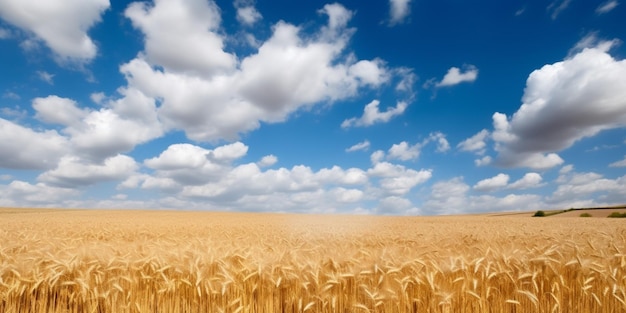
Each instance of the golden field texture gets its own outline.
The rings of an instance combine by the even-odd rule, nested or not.
[[[619,219],[607,219],[463,216],[453,217],[398,217],[294,215],[145,211],[35,210],[0,209],[0,312],[402,312],[626,312],[626,223]]]

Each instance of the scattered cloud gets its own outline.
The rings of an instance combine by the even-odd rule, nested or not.
[[[365,141],[358,143],[346,149],[346,152],[362,151],[366,151],[368,150],[370,146],[370,142],[367,140],[366,139]]]
[[[0,2],[0,17],[7,22],[23,30],[28,34],[32,34],[37,40],[41,40],[63,61],[75,61],[81,63],[90,61],[98,54],[96,45],[87,33],[91,27],[101,21],[101,16],[110,6],[109,0],[97,0],[85,1],[81,0],[49,1],[43,6],[39,0],[7,0]],[[35,39],[27,39],[31,42]]]
[[[531,172],[530,173],[526,173],[523,177],[507,186],[507,188],[512,189],[526,189],[539,187],[541,185],[542,179],[541,175],[537,173]]]
[[[51,85],[55,84],[54,83],[53,79],[55,75],[53,74],[51,74],[45,71],[37,71],[38,78],[45,82]]]
[[[260,167],[268,167],[273,165],[277,163],[278,162],[278,158],[276,156],[272,155],[268,155],[266,156],[265,156],[256,164]]]
[[[413,160],[417,159],[421,152],[422,145],[419,143],[412,145],[408,144],[406,141],[402,141],[402,142],[392,145],[388,152],[387,159],[397,159],[402,161]]]
[[[584,201],[593,195],[593,199],[604,200],[605,202],[614,204],[621,202],[626,194],[626,176],[624,176],[613,179],[606,178],[602,175],[594,172],[580,173],[570,172],[561,177],[561,181],[556,190],[551,196],[547,198],[547,201],[552,203],[559,202],[564,203],[565,207],[574,207],[575,205],[569,203]]]
[[[479,159],[475,159],[474,162],[477,167],[485,166],[491,164],[492,160],[492,157],[490,156],[485,156]]]
[[[404,22],[410,13],[410,4],[411,0],[389,0],[390,6],[390,25],[392,26]]]
[[[516,11],[514,15],[517,16],[519,16],[523,14],[523,12],[524,14],[526,10],[526,6],[525,6],[521,8]]]
[[[10,121],[0,118],[0,167],[14,169],[43,169],[55,167],[61,157],[65,154],[69,147],[67,139],[55,131],[51,130],[38,132],[14,123]]]
[[[619,2],[615,0],[609,0],[599,5],[595,10],[596,14],[604,14],[609,12],[619,5]]]
[[[621,127],[626,119],[626,81],[620,78],[626,76],[626,61],[613,59],[606,51],[613,45],[600,42],[596,48],[587,48],[563,61],[548,65],[534,71],[528,78],[522,105],[510,119],[503,114],[497,112],[493,116],[494,128],[492,138],[496,143],[495,148],[498,153],[496,165],[507,167],[527,167],[535,169],[546,169],[562,164],[564,160],[555,153],[569,147],[582,138],[593,136],[604,130]]]
[[[0,27],[0,39],[8,39],[12,37],[12,34],[10,30]]]
[[[22,98],[16,93],[11,91],[7,91],[1,96],[6,99],[16,100],[20,100]]]
[[[491,133],[487,129],[483,129],[471,137],[461,142],[456,147],[462,151],[473,152],[479,155],[483,155],[485,152],[487,146],[486,141]]]
[[[466,65],[468,66],[464,66],[463,71],[457,67],[451,67],[441,81],[435,84],[436,87],[442,87],[453,86],[465,82],[473,82],[477,79],[478,75],[478,70],[475,66],[471,65]]]
[[[374,100],[365,106],[363,115],[359,118],[356,117],[344,120],[341,125],[342,128],[357,127],[365,127],[370,126],[374,124],[381,123],[386,123],[394,117],[400,115],[404,112],[408,105],[405,101],[401,101],[397,103],[396,107],[392,107],[388,108],[385,112],[380,112],[379,107],[380,101]]]
[[[623,160],[617,161],[610,164],[609,167],[626,167],[626,155]]]
[[[566,9],[567,9],[571,2],[571,0],[554,0],[547,8],[548,13],[550,13],[551,18],[554,20],[558,17],[560,13]]]
[[[124,155],[118,155],[106,159],[100,164],[95,164],[88,160],[86,161],[74,156],[67,156],[62,158],[55,169],[50,170],[43,173],[38,177],[38,180],[51,186],[70,188],[92,185],[101,182],[122,180],[131,175],[139,168],[132,158]]]
[[[237,9],[237,13],[236,17],[239,22],[244,25],[248,26],[252,26],[257,22],[262,19],[262,15],[257,11],[254,5],[255,4],[253,0],[236,0],[234,3],[235,8]]]
[[[473,189],[478,191],[489,192],[499,189],[503,188],[507,185],[510,178],[507,174],[501,173],[493,177],[482,180],[473,186]]]

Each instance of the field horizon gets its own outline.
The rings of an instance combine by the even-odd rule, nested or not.
[[[0,312],[409,312],[613,312],[626,309],[626,228],[620,219],[538,218],[527,216],[425,216],[316,215],[181,211],[24,209],[0,209]]]

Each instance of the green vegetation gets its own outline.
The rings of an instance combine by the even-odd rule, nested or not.
[[[626,218],[626,212],[622,213],[618,212],[614,212],[612,213],[607,217],[612,218]]]
[[[540,210],[536,212],[533,216],[534,217],[542,217],[546,216],[546,213],[544,211]]]
[[[592,217],[592,215],[588,213],[584,213],[580,214],[580,217]]]

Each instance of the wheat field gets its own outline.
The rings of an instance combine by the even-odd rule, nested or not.
[[[387,312],[626,312],[626,224],[618,219],[603,219],[464,216],[450,217],[393,217],[144,211],[45,210],[0,209],[0,312]]]

